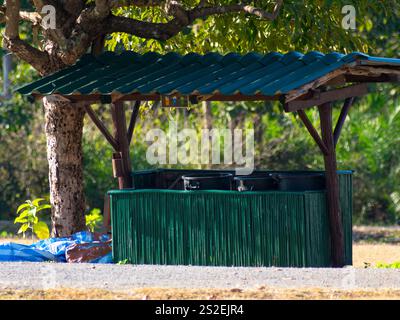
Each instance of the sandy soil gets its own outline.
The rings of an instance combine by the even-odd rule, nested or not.
[[[353,266],[356,267],[376,266],[377,263],[386,263],[384,264],[392,263],[400,261],[400,244],[394,245],[381,243],[379,244],[357,244],[353,245]]]

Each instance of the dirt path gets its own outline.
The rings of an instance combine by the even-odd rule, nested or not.
[[[112,299],[135,300],[221,300],[225,299],[234,300],[239,299],[298,300],[321,299],[325,300],[352,299],[383,299],[400,300],[400,290],[387,289],[351,290],[328,289],[314,288],[290,289],[259,287],[261,288],[249,290],[231,289],[176,289],[154,288],[143,288],[121,291],[117,291],[94,289],[90,290],[72,289],[27,290],[13,290],[9,289],[0,291],[0,299],[27,299],[42,300],[46,299],[53,300],[58,299],[67,300]]]
[[[168,266],[99,265],[87,264],[25,263],[0,263],[0,299],[115,299],[258,299],[400,299],[400,270],[393,269],[359,268],[327,269],[277,268],[244,268]]]
[[[381,288],[394,289],[400,289],[400,269],[382,269],[370,268],[366,269],[349,267],[339,269],[327,268],[265,268],[219,267],[177,266],[134,265],[120,265],[39,263],[0,263],[0,288],[9,288],[21,290],[28,289],[52,289],[61,288],[123,290],[149,287],[193,289],[230,289],[234,288],[245,289],[253,289],[261,286],[279,288],[306,288],[310,287],[336,289],[377,289]]]
[[[86,264],[24,263],[0,263],[0,299],[177,299],[400,299],[400,269],[378,269],[373,267],[379,262],[390,263],[400,260],[399,228],[385,229],[360,227],[355,229],[356,242],[353,247],[353,266],[341,269],[239,268],[168,266],[97,265]]]

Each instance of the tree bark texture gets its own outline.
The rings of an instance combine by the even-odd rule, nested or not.
[[[75,104],[58,97],[51,96],[43,99],[45,112],[45,128],[47,140],[47,155],[49,167],[50,200],[52,207],[52,236],[57,237],[64,237],[85,229],[85,204],[82,162],[83,158],[82,151],[82,141],[83,121],[85,113],[83,104]]]

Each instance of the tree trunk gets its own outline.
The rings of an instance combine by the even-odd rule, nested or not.
[[[83,104],[74,104],[65,99],[55,96],[50,96],[43,99],[45,112],[45,128],[47,140],[47,155],[49,167],[50,200],[52,207],[52,237],[61,237],[68,236],[75,232],[81,231],[85,229],[85,202],[83,181],[82,156],[82,141],[83,121],[85,113]]]

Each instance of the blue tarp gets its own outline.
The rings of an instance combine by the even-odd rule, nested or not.
[[[26,245],[8,242],[6,243],[0,244],[0,262],[14,262],[18,261],[39,262],[49,261],[62,262],[66,262],[66,252],[69,247],[76,244],[89,243],[95,243],[94,234],[85,231],[76,233],[69,237],[61,238],[51,238],[39,241],[30,245]],[[97,258],[88,262],[95,263],[112,263],[111,253],[110,253],[102,257]],[[109,240],[108,235],[102,235],[97,242],[104,242]]]

